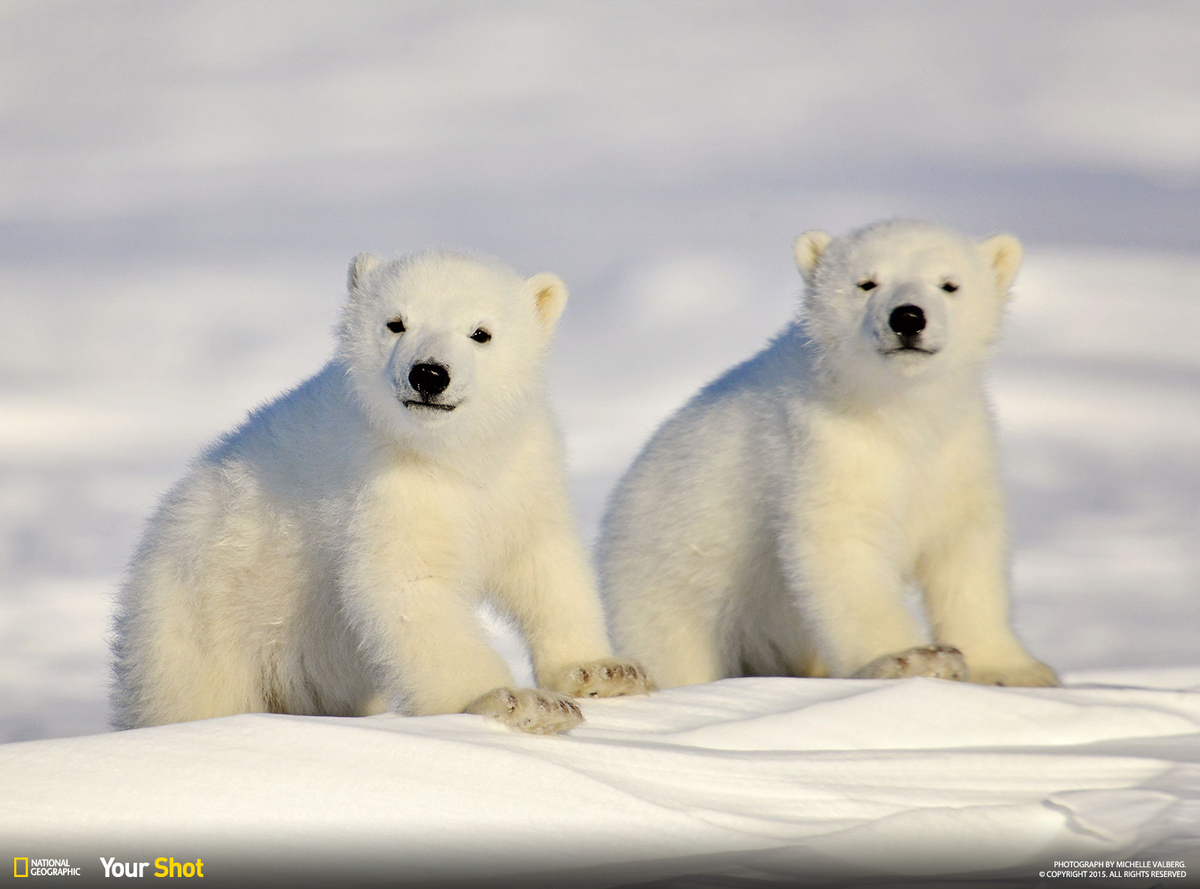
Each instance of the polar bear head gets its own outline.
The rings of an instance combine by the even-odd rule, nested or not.
[[[337,357],[344,366],[360,403],[377,427],[412,444],[447,444],[447,439],[493,435],[534,396],[541,393],[541,369],[557,321],[567,301],[567,291],[561,279],[549,273],[525,279],[495,261],[441,252],[425,252],[390,262],[362,253],[351,262],[348,277],[348,299],[338,331]]]
[[[1022,248],[1014,237],[1001,234],[976,243],[946,228],[920,222],[896,221],[872,225],[837,239],[822,231],[807,231],[794,240],[794,257],[807,286],[805,297],[805,329],[832,373],[875,387],[881,380],[925,376],[974,365],[984,358],[997,335],[1004,302],[1021,260]]]

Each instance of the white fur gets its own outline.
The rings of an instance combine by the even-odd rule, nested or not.
[[[659,429],[614,491],[603,524],[597,558],[618,651],[640,659],[663,687],[749,674],[819,676],[961,675],[961,654],[974,682],[1022,685],[1055,684],[1053,671],[1028,656],[1009,627],[1005,528],[993,426],[983,391],[983,365],[1021,256],[1019,242],[1004,235],[977,244],[932,224],[881,223],[838,239],[813,231],[796,238],[795,258],[807,285],[802,313],[764,351],[707,386]],[[901,342],[887,320],[900,305],[918,305],[928,321],[917,343],[931,352],[892,352]],[[925,633],[904,605],[908,582],[919,585],[936,649],[924,649]],[[939,289],[948,281],[959,288],[953,295]]]
[[[567,292],[553,274],[523,279],[496,263],[431,252],[390,263],[362,254],[350,265],[348,301],[338,333],[337,355],[315,377],[254,412],[242,426],[207,449],[153,517],[122,590],[115,640],[114,725],[132,727],[256,711],[341,715],[369,714],[398,704],[411,714],[483,712],[530,731],[561,731],[583,718],[559,692],[578,692],[581,667],[596,674],[583,692],[600,696],[646,690],[645,675],[634,665],[612,659],[594,583],[569,513],[560,440],[545,402],[542,363]],[[528,638],[541,693],[517,693],[505,662],[486,643],[473,608],[484,593],[516,619]],[[412,366],[430,361],[446,367],[451,382],[436,402],[453,410],[427,408],[409,381]],[[493,336],[487,343],[470,339],[481,328]],[[406,326],[401,334],[386,327],[398,319]]]

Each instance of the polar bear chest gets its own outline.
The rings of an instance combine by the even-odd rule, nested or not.
[[[403,554],[404,559],[425,563],[438,573],[484,576],[491,574],[497,564],[530,536],[543,515],[545,480],[525,461],[510,460],[482,471],[434,471],[426,465],[397,466],[380,473],[357,503],[355,523],[364,537],[386,540],[388,551]]]
[[[960,519],[968,490],[991,478],[994,449],[985,413],[981,410],[963,411],[954,423],[941,426],[885,414],[817,418],[808,425],[804,446],[793,449],[798,506],[808,524],[829,524],[862,530],[893,541],[898,548],[915,554],[929,538],[943,532],[947,525]]]

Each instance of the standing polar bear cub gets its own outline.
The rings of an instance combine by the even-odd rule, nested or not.
[[[921,675],[1009,685],[1055,685],[1054,671],[1030,657],[1009,629],[1006,540],[994,432],[983,389],[983,366],[1022,254],[1018,241],[1003,234],[977,244],[941,227],[911,221],[873,225],[839,239],[815,230],[797,237],[794,256],[807,286],[802,313],[764,351],[707,386],[660,428],[616,488],[603,523],[597,562],[619,652],[639,658],[663,687],[700,683],[740,674],[890,678]],[[912,580],[920,587],[934,645],[904,605],[905,587]]]
[[[558,277],[542,273],[526,280],[492,262],[428,252],[390,263],[365,254],[354,258],[335,357],[315,376],[252,414],[245,424],[210,447],[160,505],[133,561],[121,598],[115,636],[114,725],[124,728],[250,712],[365,716],[399,704],[410,714],[480,712],[527,731],[560,732],[583,720],[570,695],[618,695],[648,690],[647,678],[638,664],[612,658],[592,577],[569,512],[560,439],[546,405],[541,372],[547,348],[568,294]],[[486,643],[473,608],[484,593],[515,618],[527,636],[540,689],[515,689],[507,665]]]

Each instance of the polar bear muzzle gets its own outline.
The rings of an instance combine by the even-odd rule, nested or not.
[[[906,376],[920,366],[911,362],[938,354],[947,343],[949,330],[945,299],[940,291],[934,292],[918,282],[909,281],[885,288],[881,296],[872,295],[875,305],[866,309],[879,352],[890,360],[905,355],[909,360],[901,365]]]

